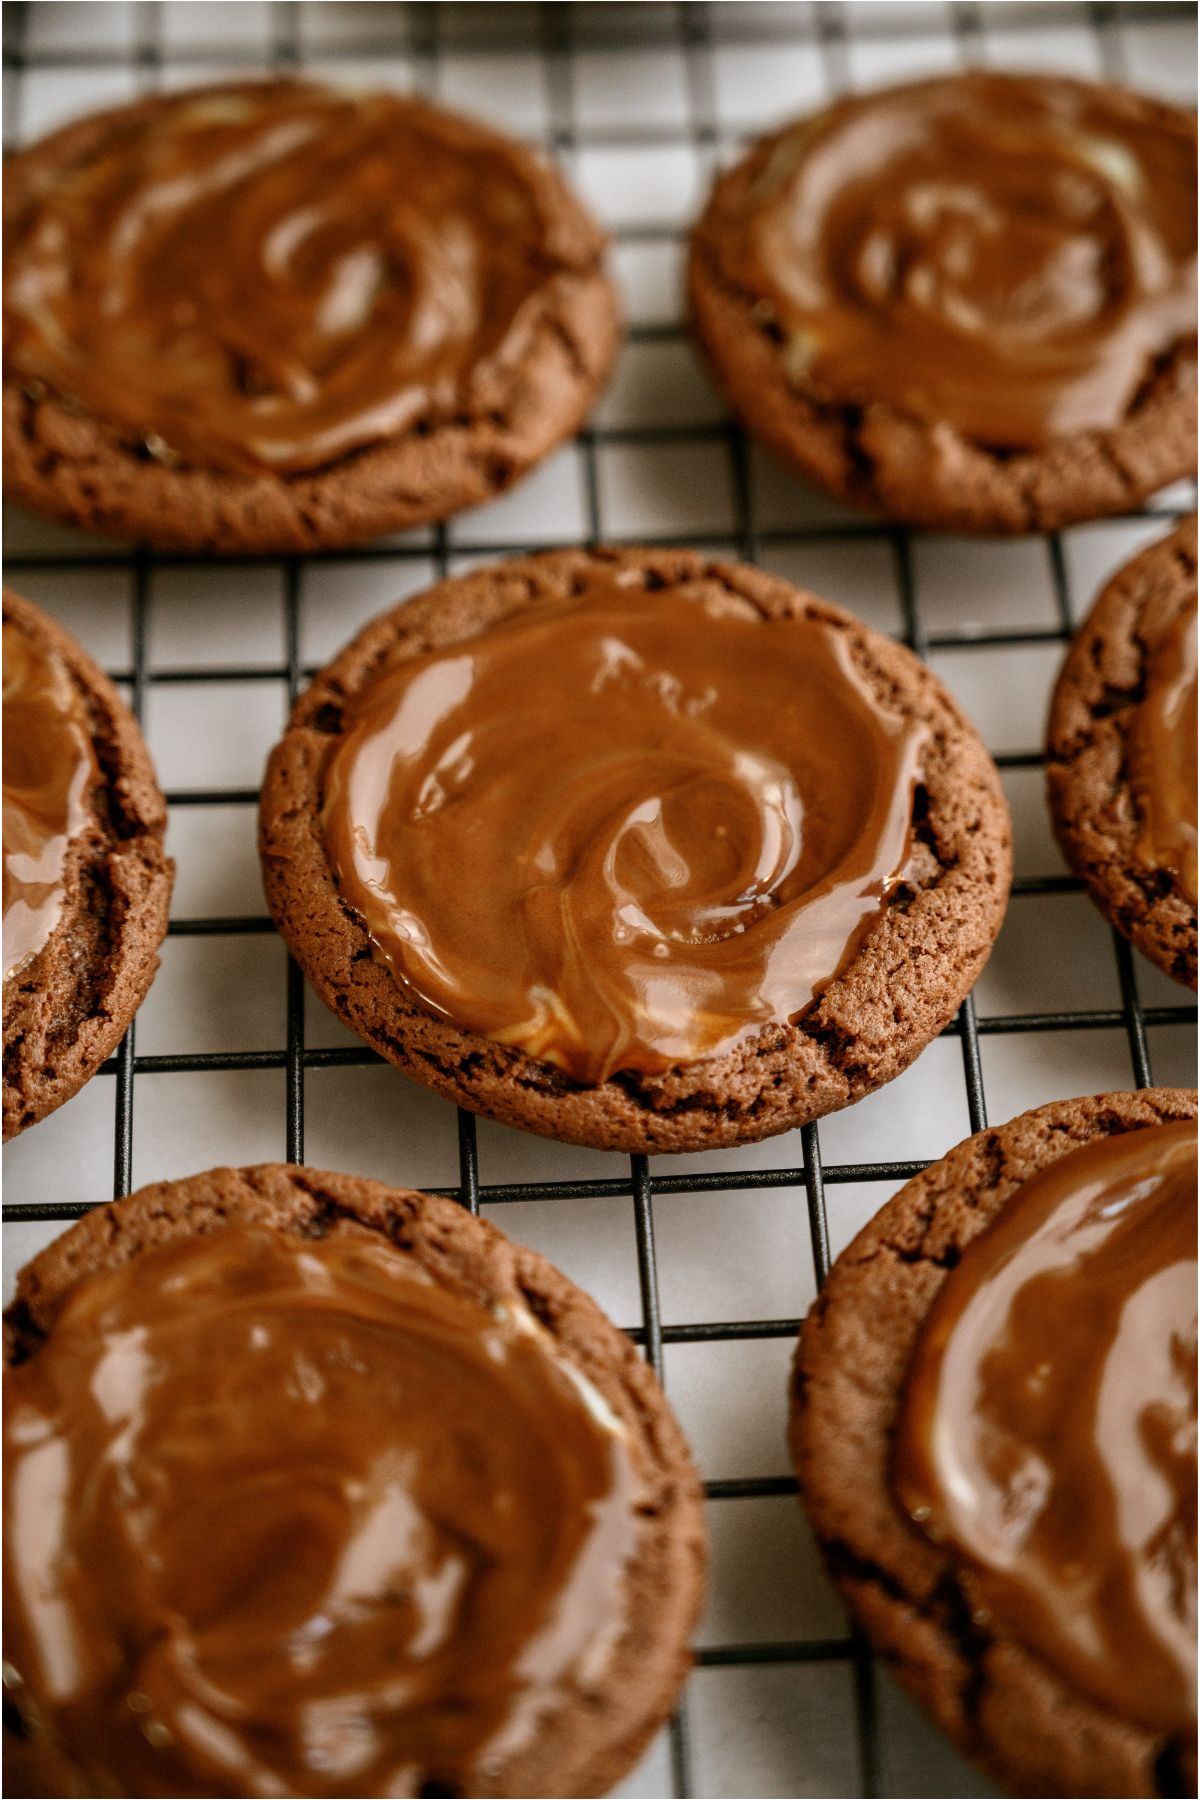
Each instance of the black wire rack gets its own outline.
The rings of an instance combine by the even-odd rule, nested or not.
[[[411,63],[416,88],[436,93],[439,61],[450,48],[482,52],[535,51],[544,67],[548,112],[547,146],[569,164],[581,149],[614,144],[626,149],[684,143],[707,174],[738,136],[720,118],[714,83],[714,45],[738,39],[804,41],[815,48],[830,94],[849,86],[853,33],[947,32],[963,66],[976,62],[994,14],[1019,15],[1021,30],[1087,27],[1104,75],[1128,79],[1123,47],[1128,26],[1196,19],[1192,6],[1069,4],[1009,8],[950,3],[931,27],[929,6],[892,6],[852,18],[844,5],[512,5],[434,4],[388,6],[394,24],[393,50]],[[927,1165],[918,1159],[825,1163],[817,1124],[779,1141],[799,1162],[676,1175],[636,1154],[605,1178],[491,1183],[482,1177],[474,1116],[457,1113],[457,1183],[444,1191],[468,1208],[605,1196],[628,1199],[636,1248],[642,1322],[631,1332],[661,1378],[666,1345],[794,1337],[798,1317],[664,1324],[655,1241],[654,1197],[786,1187],[804,1195],[814,1271],[819,1285],[831,1263],[827,1188],[854,1183],[898,1184]],[[580,436],[588,541],[601,541],[603,521],[597,451],[610,444],[667,445],[705,441],[725,460],[734,503],[733,528],[702,531],[704,545],[751,562],[809,542],[865,538],[887,547],[902,611],[903,638],[917,653],[1065,644],[1073,630],[1066,559],[1061,537],[1048,539],[1056,615],[1052,625],[970,633],[931,633],[923,622],[909,534],[869,520],[769,528],[758,520],[747,444],[738,428],[719,422],[708,425],[588,428]],[[306,1076],[316,1069],[369,1066],[380,1060],[364,1047],[307,1045],[303,977],[287,961],[285,1042],[272,1049],[138,1055],[134,1026],[100,1073],[113,1081],[115,1100],[113,1196],[131,1189],[137,1076],[282,1069],[286,1094],[281,1149],[289,1162],[304,1159]],[[8,558],[9,577],[20,587],[22,573],[130,569],[132,585],[132,657],[113,671],[140,716],[150,689],[184,683],[275,681],[293,698],[313,672],[301,656],[301,570],[324,557],[283,560],[284,659],[273,665],[152,666],[147,654],[148,596],[155,571],[200,560],[90,547],[80,554],[39,553]],[[1148,1028],[1193,1023],[1190,1004],[1142,1005],[1136,961],[1122,938],[1112,934],[1120,1006],[979,1015],[970,996],[945,1034],[958,1044],[967,1116],[972,1132],[988,1122],[980,1043],[991,1035],[1101,1031],[1124,1034],[1133,1085],[1153,1081]],[[582,127],[577,121],[572,75],[579,50],[664,46],[679,52],[685,74],[688,113],[683,123]],[[848,1669],[853,1687],[858,1793],[888,1792],[872,1660],[853,1631],[827,1638],[703,1645],[696,1654],[700,1668],[825,1663]],[[131,44],[36,47],[29,5],[5,6],[4,67],[17,99],[9,136],[18,136],[20,78],[34,71],[134,68],[139,89],[154,90],[166,62],[159,5],[137,4]],[[357,8],[346,8],[346,31],[315,49],[306,37],[301,5],[275,0],[269,12],[270,43],[257,55],[211,42],[170,48],[170,65],[289,68],[317,59],[322,69],[381,51],[378,31],[356,41]],[[336,559],[422,559],[444,575],[460,546],[443,525],[428,537],[336,552]],[[171,937],[226,937],[273,933],[269,918],[250,916],[172,918]],[[790,1478],[765,1476],[709,1480],[705,1490],[713,1503],[794,1493]],[[672,1792],[681,1797],[695,1792],[686,1699],[669,1726]],[[171,808],[256,805],[256,788],[191,787],[166,794]],[[83,1201],[21,1202],[5,1204],[4,1222],[70,1221],[89,1209]],[[1077,892],[1080,884],[1064,874],[1018,879],[1012,900]],[[636,223],[614,233],[618,244],[680,240],[682,227]],[[472,537],[469,554],[501,556],[552,547],[551,541],[481,543]],[[633,326],[631,342],[670,343],[684,336],[680,324]],[[1186,496],[1145,508],[1136,516],[1168,525],[1190,504]],[[1035,769],[1041,757],[1022,752],[996,757],[1003,770]],[[678,541],[675,534],[631,538],[645,543]],[[814,1792],[797,1769],[795,1792]]]

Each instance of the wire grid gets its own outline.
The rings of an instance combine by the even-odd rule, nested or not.
[[[714,7],[707,5],[581,8],[558,4],[498,8],[425,3],[394,11],[418,91],[434,92],[439,59],[450,43],[485,52],[533,47],[544,63],[549,110],[547,146],[569,162],[585,146],[689,144],[707,172],[733,135],[718,119],[714,81]],[[631,1200],[642,1322],[631,1332],[662,1379],[664,1344],[794,1337],[799,1318],[743,1319],[664,1325],[660,1306],[653,1205],[655,1195],[735,1192],[775,1187],[803,1189],[817,1284],[831,1263],[825,1187],[842,1183],[901,1182],[928,1165],[921,1159],[824,1163],[818,1124],[802,1127],[800,1165],[670,1175],[634,1154],[625,1173],[610,1178],[488,1184],[481,1177],[474,1115],[457,1111],[457,1185],[441,1189],[477,1215],[481,1205],[610,1196]],[[671,445],[702,440],[716,443],[727,458],[735,509],[732,530],[704,530],[704,543],[753,563],[775,544],[795,545],[809,539],[866,538],[886,545],[893,560],[905,640],[915,652],[1066,644],[1072,627],[1063,540],[1048,539],[1057,619],[1051,627],[938,635],[922,621],[909,534],[882,523],[770,528],[757,521],[746,440],[736,426],[590,426],[580,434],[589,543],[602,539],[597,448],[609,444]],[[134,1025],[100,1073],[113,1078],[115,1097],[113,1196],[131,1188],[137,1075],[283,1069],[285,1071],[284,1153],[288,1162],[304,1160],[305,1076],[312,1069],[368,1066],[381,1060],[365,1047],[306,1047],[303,979],[289,958],[286,973],[286,1042],[276,1049],[137,1055]],[[285,658],[283,665],[147,666],[148,597],[155,568],[205,560],[117,549],[82,555],[12,557],[10,574],[130,567],[132,578],[132,659],[114,671],[140,718],[150,687],[184,682],[285,681],[290,701],[314,671],[301,657],[301,559],[283,559]],[[1195,1015],[1188,1004],[1145,1007],[1128,944],[1112,933],[1120,1007],[978,1016],[971,996],[943,1035],[957,1041],[970,1130],[988,1123],[980,1041],[991,1034],[1107,1030],[1124,1033],[1134,1085],[1153,1081],[1147,1026],[1187,1024]],[[647,45],[677,48],[686,73],[687,120],[679,127],[650,120],[636,128],[577,124],[572,86],[574,50]],[[828,1639],[706,1645],[696,1652],[700,1667],[820,1662],[845,1665],[852,1676],[859,1786],[866,1796],[885,1791],[872,1661],[854,1630]],[[137,4],[133,48],[37,48],[30,43],[29,6],[6,5],[4,59],[7,72],[135,66],[139,87],[156,87],[164,60],[160,8],[151,2]],[[1021,8],[1023,27],[1085,20],[1108,78],[1125,77],[1120,27],[1131,13],[1172,20],[1191,7],[1078,4]],[[814,8],[778,7],[765,28],[812,34],[829,94],[850,86],[846,8],[819,2]],[[299,5],[273,0],[267,66],[288,69],[306,60]],[[336,553],[337,558],[431,558],[439,577],[448,573],[453,546],[441,525],[429,543],[370,545]],[[254,916],[172,918],[170,936],[216,937],[274,933],[270,919]],[[709,1480],[705,1492],[714,1501],[793,1494],[791,1478],[766,1476]],[[673,1794],[694,1792],[686,1700],[669,1726]],[[979,60],[982,10],[975,4],[950,4],[948,15],[960,60],[967,66]],[[170,807],[255,806],[256,788],[188,788],[166,793]],[[92,1203],[63,1201],[6,1204],[4,1222],[77,1219]],[[171,63],[247,67],[247,54],[204,45],[170,50]],[[1081,884],[1065,874],[1018,878],[1013,898],[1077,892]],[[684,237],[684,230],[635,223],[613,233],[619,244]],[[470,543],[473,558],[538,551],[560,541]],[[630,342],[672,342],[684,336],[677,324],[642,324],[629,331]],[[363,53],[350,28],[345,41],[320,46],[322,64]],[[893,7],[882,29],[892,35],[929,9]],[[1001,769],[1037,768],[1039,754],[998,754]],[[1160,505],[1132,514],[1169,524],[1184,508]],[[745,8],[746,31],[764,30],[764,8]],[[677,535],[629,537],[643,543],[677,541]]]

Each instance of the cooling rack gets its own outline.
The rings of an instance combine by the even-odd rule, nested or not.
[[[274,66],[424,91],[539,139],[564,162],[610,227],[631,325],[614,384],[581,436],[508,497],[446,526],[324,556],[227,564],[155,555],[13,516],[7,523],[8,578],[72,628],[122,685],[144,724],[166,789],[179,876],[162,969],[138,1020],[96,1082],[6,1152],[5,1244],[10,1272],[72,1217],[139,1182],[228,1161],[309,1160],[447,1193],[550,1254],[630,1330],[672,1394],[705,1473],[715,1569],[692,1684],[669,1730],[619,1792],[626,1795],[990,1794],[924,1724],[869,1656],[825,1584],[794,1500],[783,1442],[785,1365],[800,1318],[838,1249],[897,1186],[970,1131],[1044,1100],[1116,1086],[1194,1080],[1194,1008],[1101,922],[1059,860],[1045,823],[1039,749],[1046,696],[1065,643],[1106,574],[1195,503],[1182,487],[1122,519],[1034,540],[975,542],[904,532],[845,511],[775,471],[726,419],[693,360],[680,320],[679,276],[686,229],[712,172],[753,131],[848,88],[968,64],[1066,69],[1194,99],[1195,8],[1168,4],[696,4],[582,5],[142,3],[4,7],[5,140],[18,143],[75,114],[156,88]],[[978,990],[907,1075],[843,1115],[749,1149],[687,1158],[624,1158],[548,1144],[475,1119],[407,1083],[312,1004],[263,911],[252,844],[260,760],[309,674],[375,610],[473,562],[573,541],[686,542],[770,567],[843,602],[929,659],[974,716],[1001,766],[1016,825],[1017,877],[1008,921]]]

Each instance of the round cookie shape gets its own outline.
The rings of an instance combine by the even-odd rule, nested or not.
[[[1002,918],[1010,877],[1010,827],[996,768],[937,679],[908,652],[839,609],[755,569],[709,561],[695,552],[600,549],[523,558],[448,581],[370,624],[302,695],[268,765],[259,824],[267,900],[280,930],[318,992],[352,1029],[411,1076],[467,1108],[560,1140],[630,1151],[686,1150],[754,1141],[841,1108],[899,1073],[952,1017],[986,959]],[[436,679],[472,663],[471,642],[547,617],[576,621],[598,589],[618,592],[623,606],[694,604],[697,636],[729,614],[765,630],[789,621],[822,628],[857,688],[915,744],[906,859],[869,907],[841,965],[835,954],[791,1005],[750,1014],[739,1033],[715,1037],[716,1051],[682,1058],[608,1056],[585,1035],[580,1062],[462,1023],[451,1009],[432,1010],[394,970],[339,878],[324,824],[328,778],[376,694],[420,657]],[[695,833],[706,829],[727,846],[737,840],[742,802],[756,788],[746,771],[765,748],[755,741],[726,740],[738,778],[676,784],[673,819],[658,802],[669,783],[620,790],[573,846],[571,869],[600,843],[606,881],[620,890],[623,872],[652,865],[658,873],[636,893],[644,912],[669,911],[675,894],[693,887]],[[607,774],[629,748],[601,736],[607,714],[591,718],[581,705],[557,722],[561,751],[549,749],[554,719],[530,749],[523,733],[475,732],[471,748],[492,740],[498,770],[511,744],[519,776],[525,747],[547,774],[575,766],[566,718],[586,719],[579,792],[567,778],[546,801],[555,817],[578,818],[588,805],[594,744]],[[668,651],[630,677],[629,643],[616,637],[606,681],[646,680],[648,705],[669,688],[664,739],[643,760],[677,752],[698,710]],[[626,932],[678,970],[669,928],[664,949],[627,904],[604,941],[579,934],[576,953],[587,970],[589,941],[620,978]],[[716,850],[700,898],[722,913],[754,900],[749,887],[734,896]],[[453,779],[463,746],[447,745],[431,790]],[[718,969],[706,1008],[717,1016],[730,990]],[[731,924],[728,949],[743,925],[757,930],[757,903]],[[529,885],[561,892],[560,876],[537,869]],[[608,836],[614,816],[644,827]],[[490,802],[479,832],[502,828]],[[762,911],[775,927],[774,895],[764,891]],[[522,705],[513,674],[505,707]],[[467,877],[453,907],[470,909]],[[548,999],[552,1020],[564,990],[560,982]],[[570,947],[577,935],[568,915],[561,941]],[[849,804],[855,772],[837,790]]]
[[[615,293],[602,267],[604,236],[557,171],[534,152],[476,122],[411,98],[287,80],[206,87],[147,99],[69,125],[12,159],[6,193],[4,444],[11,493],[38,513],[172,549],[222,553],[304,552],[421,525],[495,497],[578,428],[610,368],[620,334]]]
[[[838,499],[913,525],[962,531],[1035,532],[1122,511],[1195,468],[1195,114],[1115,88],[1063,78],[975,71],[849,97],[760,140],[716,182],[692,239],[688,282],[692,327],[719,385],[739,417],[782,461]]]
[[[69,832],[61,839],[53,902],[36,934],[20,943],[25,952],[4,979],[3,1135],[6,1140],[36,1122],[74,1095],[116,1048],[151,984],[165,932],[174,867],[164,850],[166,808],[138,725],[113,685],[66,632],[26,600],[5,589],[3,605],[4,630],[71,696],[72,728],[91,743],[73,797]],[[5,785],[6,912],[10,885],[9,849],[28,852],[26,841],[7,842],[15,809],[15,838],[19,838],[21,797]],[[10,920],[17,923],[23,910],[19,899]]]
[[[1166,974],[1195,989],[1197,981],[1197,909],[1195,887],[1195,632],[1197,585],[1197,528],[1195,515],[1123,565],[1106,585],[1071,644],[1057,682],[1050,710],[1046,757],[1048,793],[1055,832],[1066,859],[1110,921]],[[1173,831],[1152,815],[1156,788],[1166,783],[1190,819],[1175,818]],[[1174,726],[1155,721],[1156,703],[1176,690]]]
[[[343,1304],[345,1271],[356,1273],[374,1334],[385,1331],[388,1299],[407,1288],[425,1314],[480,1323],[479,1365],[501,1368],[545,1357],[570,1377],[565,1385],[619,1449],[629,1485],[621,1498],[630,1533],[602,1585],[617,1609],[598,1642],[572,1664],[534,1730],[470,1772],[468,1789],[446,1771],[411,1770],[412,1788],[344,1787],[314,1759],[308,1792],[433,1791],[509,1795],[603,1794],[625,1774],[667,1716],[690,1664],[688,1641],[702,1598],[706,1560],[701,1487],[679,1428],[646,1361],[589,1298],[540,1257],[449,1201],[299,1166],[263,1165],[156,1184],[90,1213],[24,1268],[6,1318],[6,1362],[37,1375],[37,1357],[65,1318],[77,1337],[88,1284],[144,1258],[142,1281],[154,1287],[163,1259],[191,1251],[220,1258],[223,1234],[251,1235],[259,1257],[285,1257],[302,1272],[316,1307]],[[69,1747],[53,1739],[28,1685],[13,1689],[25,1735],[8,1746],[9,1772],[40,1783],[22,1792],[88,1792]],[[339,1353],[335,1310],[329,1336],[310,1338],[311,1355],[296,1358],[297,1377],[314,1407],[321,1402],[319,1343],[327,1345],[329,1380],[355,1383],[355,1342],[369,1356],[372,1336],[355,1340],[349,1311]],[[309,1551],[316,1576],[330,1535],[351,1526],[322,1496],[336,1491],[340,1451],[315,1452]],[[166,1752],[173,1793],[245,1792],[239,1784],[211,1786],[226,1748],[198,1734],[203,1751],[190,1780],[186,1753]],[[383,1542],[363,1528],[330,1573],[350,1597],[371,1592],[366,1568],[378,1565]],[[444,1567],[422,1598],[429,1610],[418,1636],[451,1626],[453,1591]],[[322,1726],[313,1707],[312,1725],[334,1759],[355,1747],[333,1712]],[[255,1289],[227,1272],[224,1297],[244,1323],[254,1315]],[[260,1671],[251,1678],[256,1702],[274,1717],[287,1691]],[[389,1541],[404,1537],[419,1568],[422,1521],[396,1519]],[[413,1381],[440,1380],[441,1358],[423,1364],[414,1338]],[[432,1734],[452,1744],[469,1723],[454,1710]],[[370,1683],[372,1670],[338,1658],[335,1678]],[[205,1613],[196,1622],[220,1663],[219,1621]],[[248,1606],[254,1591],[234,1582],[225,1605]],[[206,1390],[201,1366],[196,1373],[198,1427],[202,1436]],[[386,1680],[373,1690],[381,1729],[386,1726]],[[341,1628],[355,1634],[362,1612],[351,1602]],[[471,1427],[460,1425],[466,1468],[472,1468]],[[291,1680],[303,1681],[312,1664],[298,1655]],[[297,1317],[294,1299],[268,1333]],[[478,1619],[496,1617],[480,1590]],[[186,1411],[175,1441],[187,1453]],[[276,1355],[259,1327],[260,1355]],[[279,1604],[268,1585],[263,1602],[268,1612]],[[301,1405],[295,1428],[311,1437]],[[195,1304],[181,1289],[181,1318]],[[300,1589],[313,1591],[301,1565]],[[401,1491],[408,1476],[391,1469]],[[270,1733],[259,1746],[270,1760]]]
[[[1053,1170],[1073,1151],[1122,1134],[1196,1118],[1195,1091],[1152,1089],[1054,1103],[974,1135],[901,1189],[838,1258],[801,1331],[792,1378],[790,1439],[802,1497],[829,1572],[877,1651],[955,1745],[1010,1792],[1056,1795],[1169,1796],[1195,1791],[1194,1739],[1146,1728],[1072,1683],[1013,1634],[988,1605],[988,1588],[962,1554],[918,1528],[902,1508],[893,1488],[895,1441],[913,1355],[928,1316],[965,1251],[1033,1179]]]

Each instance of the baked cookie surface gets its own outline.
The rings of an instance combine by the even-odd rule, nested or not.
[[[604,237],[555,169],[533,152],[482,125],[413,99],[279,81],[211,87],[147,99],[70,125],[13,158],[6,185],[4,445],[10,493],[38,513],[165,547],[221,553],[300,551],[337,545],[433,521],[499,494],[578,427],[609,370],[619,336],[615,293],[602,268]]]
[[[1046,755],[1048,794],[1055,831],[1064,854],[1106,916],[1140,950],[1171,977],[1195,989],[1197,978],[1196,804],[1196,671],[1197,527],[1195,515],[1125,564],[1107,583],[1069,648],[1051,704]]]
[[[802,1330],[793,1371],[791,1443],[803,1500],[833,1580],[889,1666],[961,1750],[1012,1793],[1065,1795],[1184,1795],[1195,1791],[1194,1729],[1139,1723],[1130,1683],[1129,1705],[1098,1697],[1014,1631],[980,1572],[956,1545],[917,1527],[896,1496],[897,1445],[915,1353],[939,1297],[950,1294],[963,1258],[1037,1180],[1060,1174],[1071,1153],[1124,1143],[1149,1128],[1196,1120],[1195,1091],[1154,1089],[1053,1103],[969,1139],[900,1190],[839,1257]],[[1031,1331],[998,1339],[1009,1316],[992,1309],[975,1324],[979,1349],[995,1346],[995,1365],[1035,1332],[1053,1332],[1052,1320],[1025,1316]],[[1030,1474],[1024,1500],[1036,1508],[1038,1471],[1015,1444],[993,1467]],[[1032,1378],[1020,1406],[1031,1430],[1044,1428],[1054,1415]],[[1055,1314],[1068,1347],[1084,1333],[1090,1316],[1079,1300],[1066,1316]],[[1100,1502],[1076,1519],[1080,1540],[1105,1516]],[[1014,1543],[1020,1536],[1027,1509],[1018,1495],[1008,1522]],[[1137,1369],[1159,1371],[1147,1336]],[[1184,1194],[1180,1226],[1194,1229],[1190,1194]],[[957,1448],[963,1434],[950,1428],[940,1441]],[[1095,1593],[1080,1576],[1080,1606]]]
[[[116,1379],[127,1313],[142,1317],[145,1362],[175,1395],[164,1410],[150,1387],[111,1451],[134,1439],[127,1477],[145,1501],[138,1515],[161,1560],[138,1577],[137,1532],[111,1531],[111,1554],[128,1579],[99,1580],[89,1606],[67,1570],[63,1591],[91,1633],[123,1620],[136,1717],[150,1722],[150,1754],[114,1703],[101,1725],[80,1705],[50,1731],[34,1679],[11,1687],[23,1725],[6,1756],[14,1793],[243,1793],[246,1769],[299,1793],[601,1794],[622,1778],[667,1714],[689,1667],[688,1640],[701,1600],[706,1558],[700,1486],[679,1428],[644,1358],[585,1295],[541,1258],[449,1201],[304,1167],[265,1165],[156,1184],[89,1214],[23,1269],[6,1319],[9,1407],[42,1408],[73,1441],[117,1426],[68,1400],[71,1367],[86,1369],[95,1344]],[[612,1456],[612,1488],[580,1510],[595,1522],[586,1553],[576,1553],[552,1631],[531,1634],[519,1583],[541,1584],[539,1605],[564,1577],[556,1516],[599,1453]],[[86,1533],[113,1494],[103,1483],[72,1487],[74,1530]],[[535,1729],[511,1730],[524,1682],[547,1687]],[[172,1641],[193,1654],[159,1654],[158,1606],[174,1606]],[[187,1576],[188,1532],[205,1526],[204,1575]],[[566,1447],[528,1455],[555,1409]],[[501,1677],[515,1639],[531,1659],[506,1691]],[[13,1559],[25,1541],[15,1492],[5,1542]],[[230,1353],[187,1359],[187,1334],[211,1350],[223,1334]],[[498,1505],[488,1479],[522,1503],[515,1518]],[[585,1634],[565,1662],[555,1630]],[[373,1385],[394,1397],[371,1427]],[[6,1656],[29,1635],[12,1613]],[[137,1361],[123,1365],[122,1394],[137,1391]],[[411,1395],[412,1419],[394,1406],[397,1379]],[[244,1558],[256,1541],[266,1546],[249,1581]],[[395,1768],[411,1752],[424,1766]],[[99,1664],[99,1693],[113,1691]]]
[[[907,651],[831,605],[761,572],[682,551],[601,550],[524,558],[446,582],[370,624],[302,696],[267,768],[259,829],[266,893],[276,923],[317,991],[351,1028],[410,1075],[467,1108],[551,1137],[619,1150],[682,1150],[753,1141],[840,1108],[899,1073],[952,1016],[986,959],[1004,911],[1010,876],[1009,821],[994,764],[940,683]],[[395,731],[441,707],[433,755],[385,801]],[[813,701],[817,781],[806,788],[808,751],[788,769],[787,714],[804,716]],[[802,667],[789,697],[793,625],[825,693],[845,691],[845,710],[830,723]],[[602,610],[593,663],[562,664],[592,605]],[[875,862],[837,839],[840,816],[871,817]],[[491,1004],[515,968],[534,1009],[528,1021]],[[455,711],[478,663],[494,670],[483,712]],[[900,762],[867,760],[866,720]]]
[[[115,1049],[150,987],[165,931],[174,866],[164,852],[166,810],[141,733],[115,688],[68,634],[29,602],[5,589],[3,608],[5,648],[4,899],[5,921],[3,1133],[6,1140],[71,1098]]]
[[[1032,532],[1121,511],[1195,467],[1195,114],[1118,89],[1059,78],[972,72],[846,98],[761,140],[716,183],[692,238],[688,294],[694,332],[720,386],[738,415],[783,461],[839,499],[914,525],[965,531]]]

